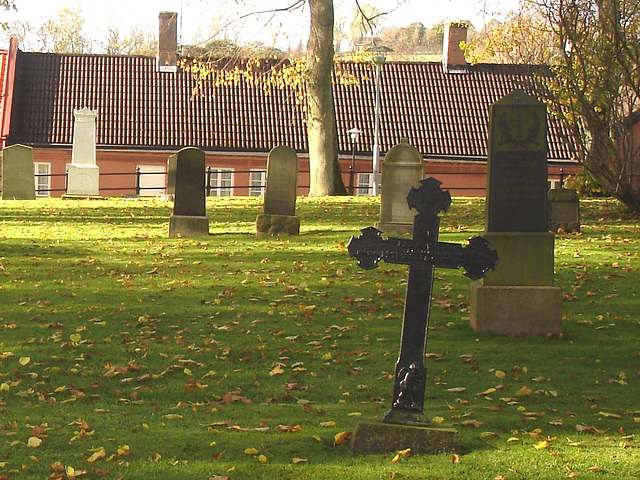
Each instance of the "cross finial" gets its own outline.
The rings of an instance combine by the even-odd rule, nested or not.
[[[409,208],[415,208],[420,214],[435,215],[441,211],[446,212],[452,202],[450,194],[448,190],[440,188],[441,182],[433,177],[429,177],[420,181],[420,187],[412,187],[407,197]]]

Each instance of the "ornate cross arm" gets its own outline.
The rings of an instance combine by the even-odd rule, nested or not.
[[[498,262],[498,256],[495,250],[489,248],[487,240],[479,236],[474,237],[469,240],[469,245],[465,246],[453,243],[439,242],[432,244],[420,244],[413,240],[391,237],[385,239],[381,236],[382,232],[374,227],[369,227],[362,230],[358,237],[352,237],[347,246],[349,254],[358,260],[358,265],[364,269],[369,270],[377,267],[380,260],[398,264],[427,263],[436,267],[447,268],[454,268],[464,267],[466,276],[474,280],[483,278],[488,269],[494,269]]]

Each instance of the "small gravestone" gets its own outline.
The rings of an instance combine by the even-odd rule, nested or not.
[[[181,150],[177,153],[175,176],[175,196],[173,213],[170,217],[169,237],[192,237],[205,236],[209,234],[209,220],[206,214],[205,179],[205,153],[197,148],[189,147]]]
[[[405,193],[411,186],[416,185],[424,176],[424,167],[422,155],[418,149],[410,145],[407,139],[403,138],[398,145],[391,148],[385,156],[382,168],[381,200],[379,229],[389,234],[412,234],[413,218],[416,211],[407,209]]]
[[[292,148],[285,146],[278,146],[270,151],[267,162],[267,170],[266,187],[264,199],[264,213],[257,216],[256,224],[257,236],[276,235],[298,235],[300,228],[300,220],[296,214],[296,203],[298,172],[298,158],[296,153]]]
[[[68,167],[67,174],[68,175],[66,197],[84,197],[99,196],[99,168],[96,164],[96,138],[95,129],[97,112],[85,108],[74,112],[75,120],[73,137],[72,162]]]
[[[471,289],[471,326],[477,331],[490,331],[504,335],[529,336],[561,333],[562,290],[554,286],[554,236],[548,230],[546,135],[546,105],[522,91],[514,91],[490,107],[490,118],[487,169],[486,231],[482,234],[500,253],[500,264],[480,282],[475,282]]]
[[[174,154],[169,157],[167,161],[167,172],[165,190],[165,194],[160,198],[164,201],[173,201],[175,197],[176,168],[178,155]]]
[[[26,200],[35,199],[34,165],[32,148],[21,145],[14,145],[3,149],[2,176],[2,199]]]
[[[465,268],[465,275],[472,279],[482,278],[487,270],[496,266],[498,260],[497,253],[488,247],[488,242],[481,237],[473,237],[466,248],[459,244],[439,242],[439,212],[448,210],[451,200],[449,192],[440,188],[441,183],[432,177],[421,181],[418,188],[412,187],[406,199],[409,207],[418,212],[414,219],[412,240],[404,238],[383,238],[381,230],[371,227],[362,230],[359,238],[352,237],[348,245],[349,254],[358,259],[358,265],[367,270],[377,267],[380,260],[392,263],[410,265],[408,277],[399,357],[395,366],[394,387],[391,409],[387,412],[381,422],[364,421],[359,423],[352,434],[351,445],[352,450],[359,453],[381,453],[394,450],[410,448],[417,453],[434,453],[457,450],[458,436],[456,429],[439,426],[433,427],[423,411],[425,394],[426,376],[425,356],[432,288],[435,268]]]
[[[563,188],[549,190],[548,195],[548,199],[549,221],[548,226],[549,230],[555,233],[565,233],[580,232],[579,196],[576,190]]]

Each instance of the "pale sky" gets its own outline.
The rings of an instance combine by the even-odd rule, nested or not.
[[[154,32],[158,30],[158,12],[163,11],[179,12],[179,41],[183,44],[192,44],[209,36],[204,33],[213,22],[214,17],[222,15],[222,23],[235,20],[243,14],[274,8],[283,8],[294,4],[295,0],[113,0],[90,2],[75,0],[15,0],[18,12],[0,12],[0,21],[27,20],[36,27],[57,13],[63,7],[82,7],[82,14],[86,21],[83,34],[100,42],[106,38],[109,25],[117,25],[124,35],[134,26]],[[388,11],[401,4],[395,11],[386,16],[382,22],[383,26],[405,27],[414,22],[421,22],[427,27],[442,21],[470,20],[478,30],[491,18],[504,19],[505,15],[518,7],[519,0],[362,0],[360,4],[370,4],[384,11]],[[243,21],[230,23],[227,35],[230,39],[239,34],[238,40],[260,40],[267,44],[273,43],[274,34],[278,33],[277,46],[284,47],[297,44],[301,40],[306,41],[308,26],[307,7],[294,11],[256,17]],[[355,5],[355,0],[336,0],[336,18],[351,16]]]

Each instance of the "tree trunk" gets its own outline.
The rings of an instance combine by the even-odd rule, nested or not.
[[[309,141],[310,185],[309,196],[338,195],[347,193],[340,173],[338,155],[336,117],[332,86],[332,74],[334,54],[333,45],[334,12],[332,0],[309,0],[310,14],[310,32],[307,48],[307,129]]]

